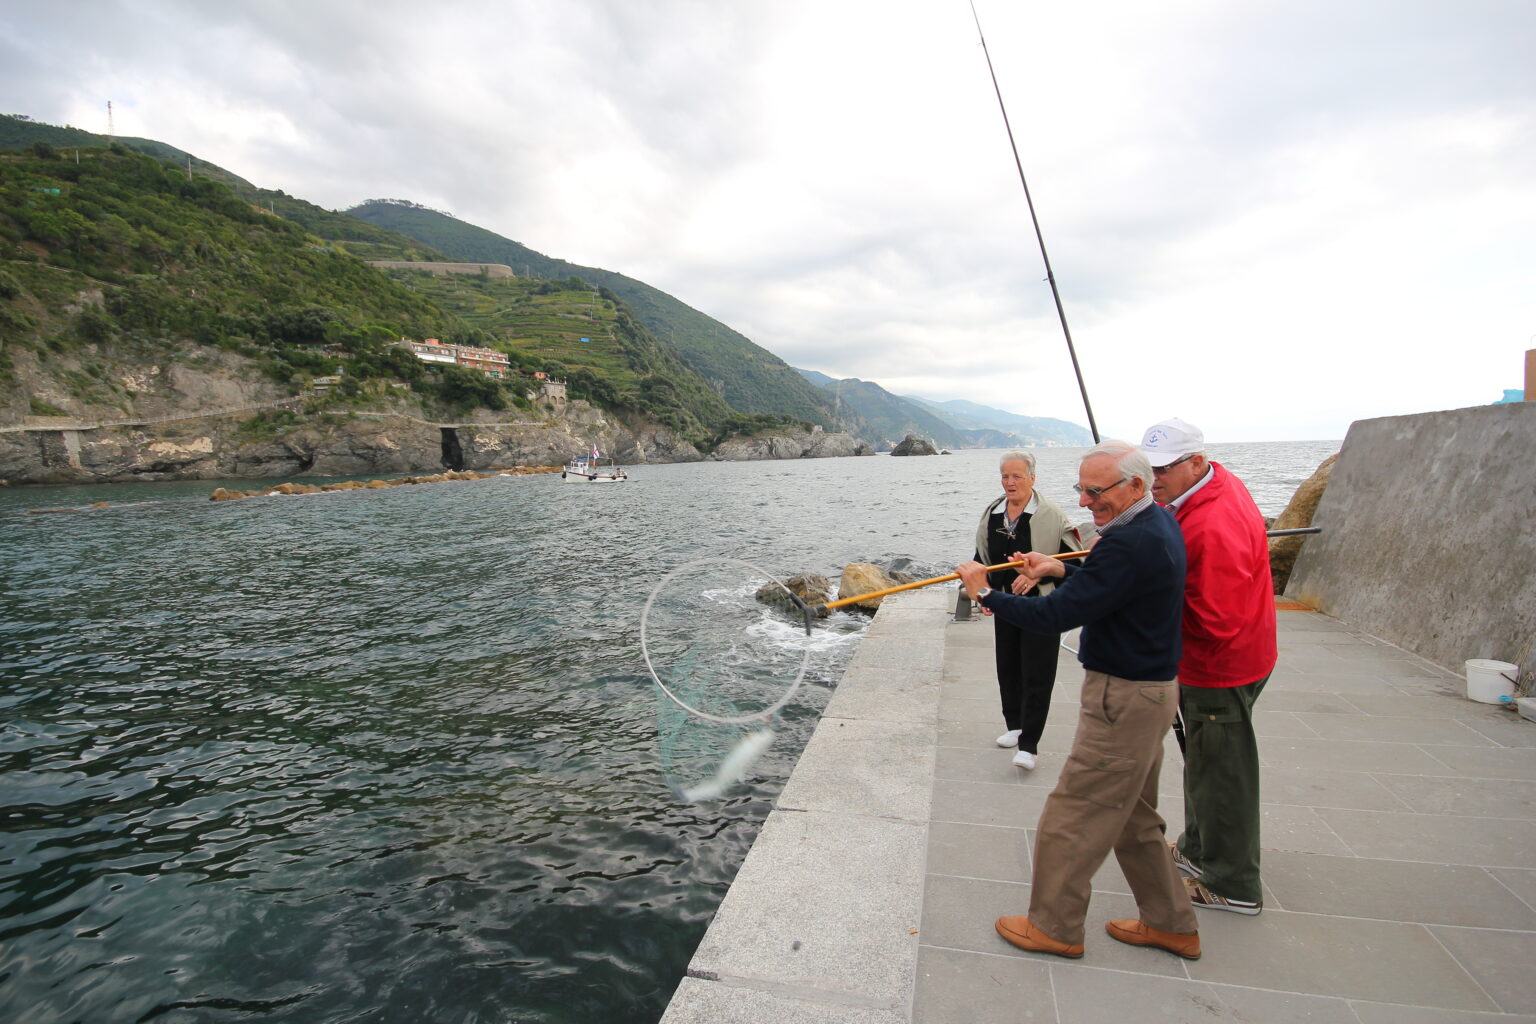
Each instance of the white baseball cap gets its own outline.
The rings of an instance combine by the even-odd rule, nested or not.
[[[1140,449],[1153,467],[1165,466],[1184,456],[1204,452],[1204,437],[1200,429],[1178,418],[1170,418],[1153,425],[1144,434]]]

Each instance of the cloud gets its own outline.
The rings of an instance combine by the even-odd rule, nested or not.
[[[0,80],[16,111],[102,131],[110,98],[120,132],[174,143],[252,180],[337,209],[379,195],[423,201],[557,257],[626,273],[668,291],[798,365],[879,382],[889,389],[1084,421],[1077,386],[969,10],[913,0],[721,4],[700,0],[518,0],[501,4],[373,2],[207,4],[185,0],[125,1],[14,9],[0,31]],[[1521,354],[1536,333],[1531,172],[1536,163],[1536,66],[1524,51],[1536,32],[1536,6],[1504,0],[1375,0],[1236,5],[1210,0],[1046,6],[977,2],[1100,428],[1128,435],[1171,413],[1199,422],[1215,441],[1340,436],[1353,418],[1482,403],[1519,384]]]

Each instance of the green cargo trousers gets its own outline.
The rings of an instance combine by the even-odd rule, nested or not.
[[[1200,881],[1214,893],[1231,899],[1262,902],[1260,871],[1260,788],[1258,752],[1251,711],[1269,676],[1255,682],[1233,687],[1180,686],[1180,703],[1186,738],[1184,777],[1185,827],[1177,846],[1182,854],[1201,870]]]

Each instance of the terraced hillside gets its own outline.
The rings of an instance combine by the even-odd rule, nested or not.
[[[803,379],[790,365],[727,326],[654,287],[615,272],[577,265],[543,255],[521,244],[438,211],[399,201],[373,200],[346,212],[362,220],[409,236],[453,258],[466,261],[504,263],[523,274],[558,280],[574,276],[608,289],[630,307],[654,337],[677,350],[691,368],[734,408],[743,412],[779,414],[826,426],[841,426],[826,395]]]
[[[779,418],[744,416],[733,411],[716,392],[666,346],[660,345],[617,296],[575,278],[553,281],[530,278],[494,278],[473,274],[435,275],[425,270],[389,269],[386,275],[483,332],[521,366],[543,368],[567,379],[575,393],[605,404],[644,411],[688,437],[779,422]]]

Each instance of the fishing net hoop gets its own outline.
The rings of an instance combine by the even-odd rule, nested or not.
[[[761,710],[738,716],[725,716],[713,714],[689,704],[672,691],[661,679],[652,661],[647,635],[648,624],[653,605],[668,583],[687,572],[700,567],[717,567],[725,562],[746,567],[780,588],[798,608],[804,611],[804,604],[783,581],[752,563],[739,559],[696,559],[676,567],[658,581],[648,597],[640,618],[640,644],[642,656],[648,673],[655,684],[664,695],[685,711],[701,719],[727,725],[743,725],[770,721],[775,714],[792,700],[804,681],[811,659],[811,649],[809,645],[805,647],[796,676],[776,702]],[[808,615],[805,628],[810,632]]]

